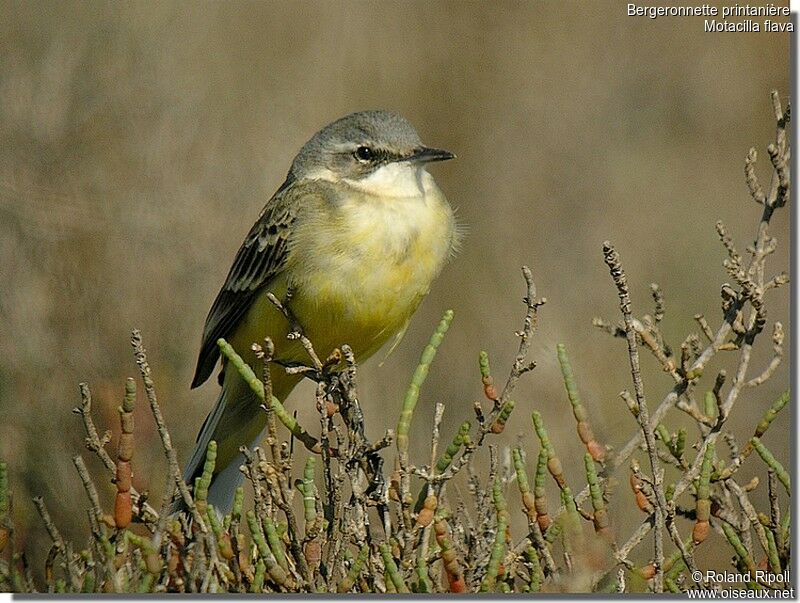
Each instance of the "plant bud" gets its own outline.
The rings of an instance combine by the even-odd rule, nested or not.
[[[709,533],[710,527],[710,523],[706,520],[698,520],[695,524],[693,529],[692,536],[694,545],[698,545],[702,543],[707,537]]]
[[[122,529],[129,525],[132,519],[132,504],[131,495],[129,491],[118,492],[115,499],[114,520],[115,528]]]
[[[638,571],[643,579],[648,580],[652,579],[655,575],[656,572],[654,564],[650,563],[650,564],[644,566]]]
[[[130,461],[118,461],[116,465],[116,485],[118,492],[127,492],[131,490],[132,472]]]

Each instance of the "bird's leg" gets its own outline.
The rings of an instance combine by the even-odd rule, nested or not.
[[[274,362],[282,366],[286,369],[287,374],[300,374],[318,383],[329,380],[329,377],[337,371],[332,370],[339,365],[342,359],[342,352],[336,347],[323,363],[319,360],[310,342],[305,336],[301,336],[301,343],[303,344],[313,361],[313,366],[309,366],[300,362],[295,362],[275,360]]]
[[[294,294],[293,286],[289,286],[282,301],[277,298],[273,293],[267,291],[267,296],[269,300],[284,316],[289,324],[289,331],[287,335],[287,339],[292,340],[297,340],[302,338],[304,334],[302,326],[290,309],[289,304]]]
[[[279,300],[273,293],[267,291],[267,298],[284,316],[289,324],[289,331],[287,335],[287,339],[295,341],[299,340],[312,362],[312,366],[308,366],[298,363],[283,362],[275,361],[284,366],[288,374],[302,374],[317,382],[323,381],[332,368],[341,363],[342,355],[339,349],[334,349],[330,356],[323,362],[317,354],[310,340],[305,336],[303,328],[290,309],[289,304],[294,293],[293,287],[289,286],[283,300]]]
[[[290,285],[287,290],[282,304],[285,310],[285,315],[289,323],[290,328],[286,339],[293,340],[297,340],[304,337],[304,330],[298,319],[296,317],[291,310],[289,304],[294,294],[294,288]]]

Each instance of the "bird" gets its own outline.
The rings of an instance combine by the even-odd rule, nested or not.
[[[217,341],[224,337],[259,375],[264,363],[257,359],[251,345],[268,337],[274,342],[273,362],[269,368],[273,395],[283,402],[303,376],[287,373],[284,367],[307,360],[307,354],[295,335],[298,327],[322,357],[346,343],[361,363],[394,338],[393,348],[401,339],[415,311],[446,264],[458,250],[462,234],[453,209],[427,169],[430,164],[456,158],[452,152],[424,145],[412,124],[398,113],[382,110],[354,112],[331,123],[313,135],[295,156],[284,182],[271,197],[241,244],[226,278],[211,307],[205,322],[192,388],[202,385],[214,372],[220,357]],[[209,441],[217,441],[217,461],[206,499],[222,514],[231,510],[236,489],[243,483],[241,445],[257,446],[266,427],[266,415],[259,400],[236,370],[223,362],[219,380],[222,387],[215,405],[202,425],[183,477],[190,486],[201,473]],[[282,313],[269,294],[286,305]]]

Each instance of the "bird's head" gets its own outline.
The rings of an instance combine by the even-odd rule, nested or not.
[[[293,162],[290,174],[296,180],[308,179],[344,183],[370,193],[402,196],[410,191],[405,190],[417,180],[427,163],[452,159],[456,156],[449,151],[425,146],[411,123],[400,115],[386,111],[365,111],[351,114],[332,123],[318,132],[304,145]]]

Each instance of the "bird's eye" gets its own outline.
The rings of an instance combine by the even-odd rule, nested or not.
[[[372,161],[376,157],[373,151],[370,147],[364,146],[360,146],[355,150],[354,155],[359,161],[366,162]]]

